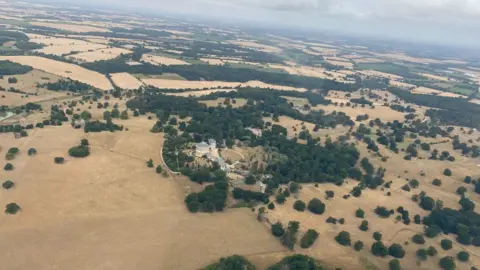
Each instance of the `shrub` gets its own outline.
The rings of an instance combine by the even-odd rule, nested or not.
[[[5,172],[6,171],[10,171],[14,169],[14,167],[11,163],[7,163],[4,167]]]
[[[146,162],[148,168],[153,168],[154,166],[153,161],[154,160],[150,159]]]
[[[393,257],[396,258],[403,258],[405,256],[405,252],[402,246],[394,243],[388,249],[388,254]]]
[[[461,186],[457,188],[456,193],[459,195],[463,196],[467,191],[467,189],[465,187]]]
[[[378,242],[373,243],[371,249],[371,251],[374,256],[378,256],[383,257],[387,256],[388,252],[388,251],[385,245],[380,241],[376,241]]]
[[[411,179],[409,182],[410,187],[414,188],[418,188],[419,184],[418,180],[414,179]]]
[[[37,153],[36,149],[34,148],[30,148],[28,151],[28,155],[31,156],[38,154]]]
[[[451,170],[447,168],[447,169],[444,170],[443,174],[446,176],[452,176],[452,171]]]
[[[301,200],[297,200],[293,205],[293,208],[298,211],[303,212],[305,210],[306,206],[306,204],[302,201]]]
[[[62,157],[54,157],[54,162],[57,164],[63,164],[65,161],[66,160]]]
[[[378,206],[377,207],[375,210],[375,213],[379,216],[383,218],[387,218],[391,215],[391,211],[384,207]]]
[[[422,220],[421,216],[417,214],[417,215],[414,216],[414,223],[417,224],[421,224]]]
[[[88,146],[84,146],[80,145],[81,146],[77,146],[70,148],[68,152],[70,156],[75,157],[81,158],[82,157],[86,157],[90,154]]]
[[[382,234],[381,233],[377,231],[378,232],[374,232],[373,234],[373,238],[377,241],[381,241],[382,237]]]
[[[284,235],[285,234],[285,230],[280,222],[276,222],[278,223],[272,224],[271,229],[272,234],[277,237],[280,237]]]
[[[401,269],[399,260],[398,259],[394,259],[389,262],[389,270],[399,270]]]
[[[404,184],[406,185],[402,186],[402,190],[409,192],[411,191],[410,186],[408,184]]]
[[[369,229],[368,226],[368,222],[367,220],[363,220],[360,226],[359,225],[359,229],[363,231],[367,231]]]
[[[304,235],[301,239],[300,244],[301,247],[305,249],[306,248],[308,248],[314,244],[319,235],[318,232],[312,229],[309,229]]]
[[[341,245],[346,246],[350,246],[351,244],[351,242],[350,233],[349,233],[345,231],[341,231],[335,238],[336,241]]]
[[[428,253],[426,249],[420,249],[416,251],[416,254],[417,258],[423,261],[427,260]]]
[[[423,236],[424,235],[419,234],[416,234],[412,237],[412,241],[417,244],[425,244],[425,240]]]
[[[159,174],[163,172],[163,169],[161,165],[158,165],[156,168],[156,173]]]
[[[13,187],[15,186],[13,185],[15,185],[12,181],[8,180],[4,182],[3,181],[2,186],[3,188],[8,190],[9,189]]]
[[[464,183],[469,184],[471,184],[472,180],[472,177],[470,176],[466,176],[464,179]]]
[[[8,214],[16,214],[17,212],[21,210],[20,206],[15,203],[10,203],[6,205],[5,213]]]
[[[13,160],[15,158],[15,154],[7,152],[5,156],[5,159],[8,160]]]
[[[466,262],[469,260],[469,253],[465,251],[459,251],[461,252],[457,253],[457,258],[459,261]]]
[[[451,249],[453,245],[452,246],[452,241],[447,239],[442,239],[441,242],[441,246],[443,250],[449,250]]]
[[[361,219],[365,218],[365,214],[364,210],[359,208],[359,209],[356,210],[355,214],[357,218],[363,218]]]
[[[432,181],[432,185],[437,186],[441,186],[442,184],[441,180],[439,179],[435,179]]]
[[[313,198],[308,204],[308,210],[315,214],[323,214],[325,211],[325,204],[320,201],[319,199],[315,198]]]
[[[354,248],[356,251],[360,251],[362,248],[363,250],[364,244],[362,241],[356,241],[354,244]]]
[[[271,210],[275,209],[275,206],[273,202],[270,202],[268,205],[268,209]]]
[[[439,262],[440,267],[445,270],[452,270],[456,268],[456,266],[453,257],[449,256],[448,256],[441,258]]]
[[[10,148],[10,150],[9,148],[8,153],[14,154],[14,155],[18,154],[20,150],[18,149],[20,148],[14,147]]]

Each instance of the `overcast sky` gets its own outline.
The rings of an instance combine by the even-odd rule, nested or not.
[[[151,13],[176,13],[187,17],[195,14],[223,20],[230,19],[303,28],[325,30],[333,32],[350,33],[365,35],[440,43],[463,44],[473,46],[480,45],[480,36],[477,31],[480,27],[480,0],[85,0],[81,1],[65,0],[49,0],[63,3],[72,2],[98,5],[103,4],[112,4],[117,8],[141,10]]]

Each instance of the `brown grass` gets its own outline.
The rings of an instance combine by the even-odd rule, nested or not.
[[[74,32],[82,33],[87,32],[112,32],[106,28],[102,28],[84,25],[72,24],[59,23],[41,22],[32,22],[29,24],[36,26],[40,26],[53,28],[63,30]]]
[[[144,54],[142,57],[142,60],[149,63],[157,65],[190,65],[190,63],[185,62],[185,61],[173,58],[148,54]]]
[[[201,96],[206,95],[217,92],[226,92],[237,91],[234,89],[213,89],[209,90],[193,91],[182,92],[176,93],[166,93],[166,95],[179,96],[185,97],[192,96],[198,97]]]
[[[220,106],[225,106],[224,104],[225,98],[217,98],[219,99],[211,100],[203,100],[198,102],[205,104],[209,107],[216,107],[220,104],[222,105]],[[247,101],[246,99],[238,98],[235,99],[236,103],[235,104],[231,102],[230,103],[233,108],[237,108],[246,105]]]
[[[69,78],[73,80],[77,80],[84,83],[89,84],[100,89],[105,90],[110,90],[112,87],[110,83],[107,78],[103,75],[99,73],[95,72],[73,64],[62,62],[41,57],[33,56],[0,56],[0,60],[9,60],[20,64],[27,65],[40,70],[60,76]]]
[[[143,85],[139,80],[130,74],[128,73],[113,73],[115,74],[111,74],[112,81],[118,86],[121,88],[126,89],[137,89]]]
[[[132,52],[129,50],[124,49],[120,48],[102,48],[97,50],[93,51],[84,52],[76,54],[71,55],[67,58],[69,58],[83,62],[92,62],[106,60],[114,59],[122,54],[128,54]]]
[[[445,81],[451,81],[451,79],[447,77],[435,75],[434,74],[420,73],[418,74],[426,78],[434,80]]]
[[[430,88],[424,87],[420,87],[416,88],[411,91],[412,93],[421,94],[426,94],[430,95],[435,94],[439,96],[454,97],[460,97],[465,98],[465,96],[453,93],[447,92],[442,91]]]
[[[282,49],[277,47],[272,46],[258,43],[256,41],[240,40],[233,40],[228,42],[230,42],[230,43],[249,48],[252,48],[257,50],[266,52],[277,53],[282,51]]]

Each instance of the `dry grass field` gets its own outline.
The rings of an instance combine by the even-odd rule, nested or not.
[[[144,85],[139,80],[130,74],[128,73],[113,73],[115,74],[110,74],[111,78],[114,83],[115,84],[121,88],[126,89],[137,89]]]
[[[269,84],[258,81],[250,81],[245,83],[235,82],[211,81],[193,81],[171,80],[165,79],[143,78],[142,82],[148,85],[151,85],[159,88],[170,89],[195,89],[214,88],[225,87],[230,88],[245,87],[249,87],[270,88],[280,90],[290,90],[302,92],[307,90],[303,88],[299,88]]]
[[[229,43],[257,50],[267,52],[273,53],[277,53],[282,51],[282,49],[277,47],[263,44],[261,44],[255,41],[241,40],[230,40]]]
[[[411,88],[415,88],[418,86],[411,84],[407,83],[394,80],[390,80],[389,84],[393,86],[409,89]]]
[[[17,202],[22,208],[22,212],[15,216],[1,216],[0,235],[9,242],[0,245],[4,261],[3,266],[9,269],[134,269],[196,269],[222,256],[237,254],[251,255],[283,251],[284,249],[254,217],[249,209],[239,209],[216,215],[203,214],[193,215],[187,212],[183,204],[183,191],[173,177],[164,178],[145,166],[145,161],[152,157],[157,165],[159,161],[159,150],[163,141],[162,136],[148,132],[152,121],[134,120],[119,121],[130,129],[124,132],[87,134],[91,147],[91,156],[79,160],[68,157],[67,150],[85,136],[83,131],[74,130],[69,125],[35,130],[26,138],[15,140],[11,134],[1,134],[2,155],[8,147],[18,146],[21,152],[12,162],[17,169],[10,172],[0,171],[1,179],[10,179],[16,183],[14,190],[2,191],[1,203]],[[53,163],[54,156],[64,156],[67,162],[61,166]],[[30,157],[25,153],[32,146],[39,152],[36,156]],[[236,230],[222,230],[234,226]]]
[[[78,60],[82,62],[92,62],[106,60],[114,59],[122,54],[128,54],[133,52],[131,51],[126,49],[120,48],[101,48],[94,51],[83,52],[81,53],[69,55],[68,58],[75,60]]]
[[[36,56],[0,56],[0,60],[9,60],[23,65],[27,65],[39,70],[54,74],[58,76],[65,77],[85,83],[93,86],[98,88],[102,90],[109,90],[113,88],[107,78],[103,75],[99,73],[95,72],[73,64],[58,61]]]
[[[452,97],[456,97],[465,98],[465,96],[453,93],[447,92],[442,91],[430,88],[424,87],[419,87],[417,88],[416,88],[411,91],[412,93],[421,94],[433,95],[434,94],[439,96]]]
[[[424,77],[432,80],[445,81],[450,81],[455,79],[451,79],[447,77],[435,75],[434,74],[420,73],[418,74]]]
[[[190,65],[190,63],[178,59],[161,56],[148,54],[144,54],[142,57],[142,61],[148,62],[155,65]]]
[[[224,65],[224,62],[223,61],[219,59],[209,58],[200,58],[200,60],[211,65]]]
[[[39,26],[53,28],[67,31],[80,33],[89,32],[112,32],[106,28],[102,28],[84,25],[74,24],[57,23],[45,22],[31,22],[30,24],[35,26]]]
[[[205,104],[209,107],[216,107],[220,105],[221,106],[227,106],[224,104],[225,98],[217,98],[219,99],[211,100],[203,100],[198,102]],[[230,105],[234,108],[242,107],[242,106],[246,105],[247,101],[246,99],[239,98],[235,98],[235,103],[231,102],[230,101]]]

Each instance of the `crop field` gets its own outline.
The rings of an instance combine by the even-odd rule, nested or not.
[[[434,94],[439,96],[454,97],[458,97],[465,98],[465,96],[453,93],[446,92],[438,90],[425,87],[419,87],[412,90],[412,93],[423,94]]]
[[[454,80],[447,77],[435,75],[433,74],[421,73],[418,75],[420,75],[432,80],[443,81],[449,81]]]
[[[98,73],[73,64],[58,61],[36,56],[0,56],[0,60],[8,60],[24,65],[30,66],[35,69],[54,74],[58,76],[65,77],[85,83],[89,84],[102,90],[110,90],[112,87],[110,83],[107,78],[103,75]]]
[[[277,47],[263,44],[258,43],[254,41],[238,40],[229,41],[229,42],[236,45],[244,46],[243,47],[255,49],[260,51],[276,53],[276,52],[280,52],[283,50],[282,49]]]
[[[172,58],[161,56],[148,54],[144,54],[142,58],[143,61],[148,62],[155,65],[190,65],[190,63],[184,61],[179,59]]]
[[[88,32],[111,32],[108,29],[84,25],[72,24],[59,23],[41,22],[31,22],[30,24],[35,26],[39,26],[53,28],[66,31],[73,32],[81,33]]]
[[[130,74],[128,73],[113,73],[115,74],[111,74],[112,81],[118,86],[124,89],[137,89],[143,85],[139,80]]]
[[[84,52],[76,54],[69,55],[68,58],[79,61],[84,62],[92,62],[113,59],[123,54],[128,54],[132,51],[121,48],[101,48],[93,51],[89,50],[88,52]]]

